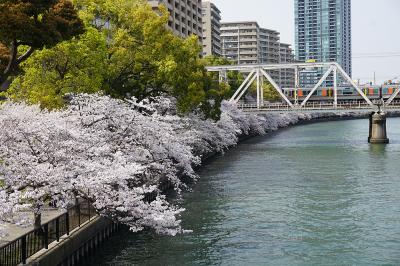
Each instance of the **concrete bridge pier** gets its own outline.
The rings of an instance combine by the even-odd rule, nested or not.
[[[380,110],[381,111],[371,113],[369,117],[369,135],[368,142],[372,144],[387,144],[389,143],[389,139],[387,138],[386,121],[386,113]]]

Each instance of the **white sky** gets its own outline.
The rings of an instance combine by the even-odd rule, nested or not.
[[[400,0],[352,0],[352,31],[353,65],[353,79],[361,79],[362,82],[373,80],[374,71],[376,71],[377,82],[382,82],[396,77],[400,78]],[[263,27],[280,31],[281,35],[281,41],[294,45],[294,0],[211,0],[222,12],[222,21],[232,21],[249,20],[256,21]]]

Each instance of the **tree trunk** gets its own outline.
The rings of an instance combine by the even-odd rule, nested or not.
[[[41,228],[41,213],[34,213],[34,229],[36,230],[40,228]]]
[[[2,74],[0,76],[0,92],[3,91],[7,91],[11,82],[10,79],[11,76],[16,74],[18,67],[19,64],[23,62],[30,57],[35,50],[33,47],[29,47],[29,48],[24,54],[19,57],[18,56],[18,48],[19,44],[18,44],[17,40],[13,40],[12,44],[11,45],[11,49],[10,60],[6,68]]]
[[[11,82],[7,79],[4,79],[4,81],[1,77],[0,80],[0,92],[7,91],[9,87]]]
[[[18,48],[18,43],[16,39],[14,39],[11,44],[10,58],[8,63],[5,69],[1,75],[0,79],[1,87],[0,87],[3,91],[3,87],[8,80],[8,79],[13,71],[14,71],[17,64]]]
[[[79,217],[80,217],[81,211],[80,205],[79,204],[79,200],[77,196],[75,194],[74,198],[75,196],[75,202],[74,206],[75,214]]]
[[[44,231],[42,227],[42,221],[41,217],[42,217],[41,213],[34,213],[34,235],[39,237],[44,235]]]

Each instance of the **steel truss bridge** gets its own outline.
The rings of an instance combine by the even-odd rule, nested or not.
[[[245,75],[245,79],[236,91],[230,100],[230,102],[237,104],[239,108],[251,112],[335,112],[354,111],[367,112],[376,111],[381,107],[386,110],[400,111],[400,101],[395,100],[400,92],[400,88],[397,88],[387,100],[372,101],[354,81],[349,76],[340,65],[334,62],[328,63],[300,63],[278,64],[240,65],[217,66],[207,67],[207,72],[219,72],[219,83],[228,83],[227,73],[231,71],[239,72]],[[271,76],[267,71],[279,70],[283,69],[293,69],[295,74],[294,102],[292,102],[285,94],[283,90]],[[326,71],[322,77],[312,88],[305,98],[300,101],[297,92],[300,88],[300,71],[304,69],[323,69]],[[310,101],[310,99],[322,84],[333,74],[333,102],[321,101]],[[352,101],[341,101],[338,98],[338,83],[339,77],[346,82],[357,91],[362,100]],[[283,102],[275,103],[264,102],[263,85],[265,79],[270,83],[280,96]],[[249,104],[243,103],[241,100],[250,87],[254,82],[256,85],[256,91],[257,95],[255,103]]]

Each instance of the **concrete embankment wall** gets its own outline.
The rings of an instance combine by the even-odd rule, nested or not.
[[[49,245],[49,250],[43,250],[27,260],[27,265],[52,266],[65,266],[76,265],[81,263],[92,255],[96,248],[114,233],[118,229],[118,225],[103,217],[99,216],[71,232],[69,236],[64,236],[60,238],[60,242],[55,242]]]

